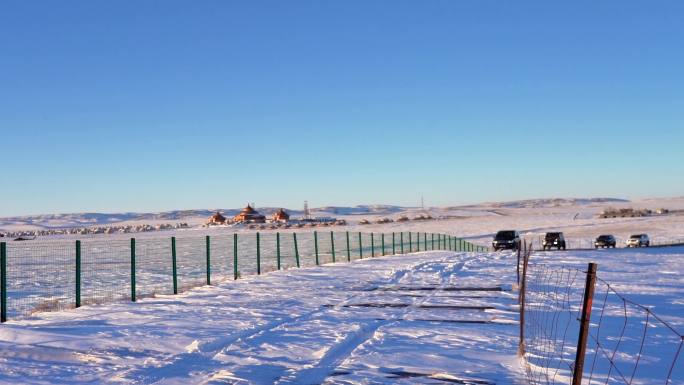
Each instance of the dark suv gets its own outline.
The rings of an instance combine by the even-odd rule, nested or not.
[[[553,246],[559,250],[563,249],[564,251],[566,248],[566,242],[564,238],[564,234],[561,232],[547,232],[542,243],[542,245],[544,250],[551,249]]]
[[[493,249],[496,251],[503,249],[508,249],[519,250],[521,241],[519,233],[514,230],[506,230],[502,231],[499,231],[494,238],[492,245]]]
[[[614,236],[612,235],[600,235],[595,241],[595,247],[596,249],[601,248],[615,248],[616,246],[616,240]]]

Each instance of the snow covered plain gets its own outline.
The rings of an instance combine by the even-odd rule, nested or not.
[[[137,234],[142,269],[147,255],[168,254],[169,236],[192,239],[179,253],[179,269],[196,282],[185,281],[191,286],[202,283],[203,235],[212,235],[213,271],[219,272],[213,286],[196,288],[178,295],[168,295],[170,286],[150,287],[154,295],[134,303],[97,304],[59,312],[44,312],[0,325],[0,383],[257,383],[422,383],[509,384],[526,383],[525,364],[516,358],[518,337],[515,259],[508,253],[469,253],[429,252],[281,271],[229,281],[231,247],[226,247],[234,232],[240,233],[240,240],[254,236],[254,230],[223,227]],[[458,235],[485,246],[498,229],[519,229],[526,239],[536,241],[544,231],[564,231],[571,247],[587,247],[596,235],[609,232],[623,239],[633,233],[647,232],[656,243],[684,239],[684,215],[678,214],[640,218],[597,219],[596,214],[608,206],[680,210],[684,209],[684,197],[630,202],[573,201],[541,200],[426,210],[432,215],[450,217],[443,220],[365,225],[357,225],[358,220],[424,213],[418,209],[334,210],[351,225],[326,230],[376,232],[440,232]],[[684,326],[684,247],[535,253],[530,263],[568,269],[584,269],[590,260],[599,264],[599,277],[630,299],[650,308],[681,333]],[[647,326],[646,343],[634,384],[660,383],[677,346],[670,333],[651,319]],[[627,315],[625,341],[618,356],[622,371],[630,374],[646,323],[642,312],[634,311]],[[128,275],[126,253],[109,263],[122,283],[114,288],[83,288],[95,294],[103,292],[106,298],[126,298]],[[71,267],[74,236],[40,240],[45,253]],[[624,323],[618,303],[609,303],[600,337],[607,348],[616,335]],[[73,288],[73,271],[51,275],[38,268],[25,282],[41,282],[34,290],[39,294],[51,283]],[[84,247],[104,240],[125,251],[130,234],[83,237]],[[556,358],[561,369],[549,373],[557,378],[547,383],[567,383],[566,365],[573,357],[573,350],[564,350]],[[311,233],[302,236],[304,265],[311,265]],[[240,259],[240,271],[248,275],[254,270],[252,254]],[[682,358],[674,369],[672,384],[684,384]],[[168,261],[147,265],[169,280]],[[597,359],[594,380],[610,370],[605,360]],[[262,242],[273,243],[274,232],[262,230]],[[94,248],[90,250],[99,262],[111,259]],[[100,273],[92,273],[83,284],[100,282]],[[60,255],[49,252],[59,243],[67,244]],[[274,260],[267,260],[263,271],[274,270]],[[54,293],[70,302],[74,293]],[[332,261],[328,252],[321,252],[323,263]],[[40,255],[27,262],[41,267]],[[285,267],[292,267],[292,255],[287,254]],[[596,301],[600,301],[603,288],[598,285]],[[23,247],[21,242],[12,242],[10,248]],[[145,288],[145,276],[139,286]]]
[[[198,288],[179,295],[143,299],[139,302],[84,307],[62,312],[40,313],[27,320],[9,322],[0,326],[0,383],[95,383],[104,381],[130,383],[242,383],[246,384],[385,383],[418,383],[513,384],[524,383],[522,368],[517,358],[516,293],[512,291],[515,281],[515,257],[511,254],[485,254],[440,252],[436,251],[362,260],[301,269],[291,269]]]
[[[42,384],[67,383],[260,384],[344,384],[397,383],[526,384],[525,362],[517,358],[518,335],[516,259],[513,253],[459,253],[444,251],[432,251],[273,272],[197,288],[178,295],[160,295],[133,303],[95,305],[59,312],[38,313],[28,319],[11,321],[0,326],[0,383],[23,383]],[[607,250],[534,253],[531,259],[531,274],[541,266],[584,269],[590,260],[599,264],[599,277],[625,296],[648,307],[680,332],[684,329],[684,246],[635,250]],[[634,384],[658,384],[675,353],[678,342],[665,327],[651,321]],[[644,329],[644,313],[629,311],[619,356],[623,371],[630,374]],[[616,339],[622,324],[621,311],[607,312],[600,334],[608,342]],[[567,383],[568,371],[554,361],[538,371],[555,377],[554,381],[536,383]],[[606,383],[602,378],[611,367],[600,356],[593,368],[595,383]],[[680,360],[674,368],[671,384],[684,384],[684,361]],[[558,357],[569,362],[574,353],[570,345]],[[600,305],[603,288],[597,285],[595,307]],[[566,341],[573,344],[577,334],[571,328]],[[592,328],[597,328],[599,310],[595,310]],[[587,363],[595,352],[590,342]]]

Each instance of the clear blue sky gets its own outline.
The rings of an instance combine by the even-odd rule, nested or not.
[[[238,207],[251,200],[260,206],[300,207],[306,198],[314,206],[377,203],[416,205],[423,194],[428,205],[442,205],[541,197],[608,196],[612,197],[684,196],[684,2],[678,1],[371,1],[12,1],[4,0],[0,6],[0,216],[43,213],[94,211],[151,211],[186,208]]]

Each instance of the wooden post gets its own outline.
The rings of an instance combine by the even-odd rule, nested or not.
[[[572,385],[581,385],[583,374],[584,361],[586,352],[587,339],[589,331],[592,307],[596,278],[597,264],[593,263],[589,263],[586,278],[580,325],[575,363],[573,373],[573,378]]]
[[[1,242],[0,245],[0,322],[7,322],[7,255],[6,242]]]
[[[522,357],[525,353],[525,344],[524,340],[525,336],[524,332],[525,324],[525,309],[526,301],[525,303],[526,289],[526,279],[529,256],[529,254],[523,254],[523,270],[522,279],[519,290],[519,309],[520,307],[519,324],[520,328],[519,333],[519,345],[518,354]]]

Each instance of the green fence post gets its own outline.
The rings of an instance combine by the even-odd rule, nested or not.
[[[359,255],[360,259],[363,259],[363,254],[362,239],[362,235],[360,231],[358,234],[359,251]]]
[[[424,233],[424,251],[427,251],[428,250],[427,233]]]
[[[319,263],[319,259],[318,242],[317,231],[314,231],[314,238],[315,256],[315,263],[318,267]]]
[[[371,258],[373,258],[375,257],[374,250],[375,252],[374,243],[374,233],[371,232],[370,234],[371,238]]]
[[[403,232],[400,232],[400,250],[401,254],[404,254],[404,241]]]
[[[381,233],[381,248],[382,256],[384,256],[386,255],[385,250],[385,240],[384,233]]]
[[[408,233],[409,239],[409,252],[410,254],[413,250],[412,249],[412,233],[410,232]]]
[[[176,239],[175,237],[171,237],[171,246],[172,262],[172,266],[173,288],[173,293],[176,294],[178,293],[177,278],[177,266],[176,245]]]
[[[260,253],[260,234],[258,231],[256,234],[256,256],[257,270],[257,274],[260,275],[261,274]]]
[[[131,238],[130,243],[130,256],[131,262],[130,260],[131,276],[131,299],[134,303],[136,300],[136,257],[135,238]]]
[[[211,285],[211,277],[210,250],[210,236],[207,235],[205,239],[206,247],[206,279],[207,285]]]
[[[435,234],[433,233],[431,233],[431,246],[432,250],[435,250]]]
[[[335,249],[334,242],[334,232],[332,231],[330,232],[331,240],[331,244],[332,262],[335,263],[336,261]]]
[[[80,240],[76,240],[75,245],[75,304],[76,309],[81,306],[81,244]]]
[[[346,240],[347,256],[348,262],[351,262],[351,255],[350,246],[349,233],[350,232],[346,231]]]
[[[396,251],[395,238],[395,234],[396,233],[392,232],[392,255],[396,255]]]
[[[239,275],[238,266],[238,235],[239,234],[235,233],[233,239],[233,264],[234,280],[237,280]]]
[[[293,233],[294,247],[295,254],[296,264],[299,269],[300,266],[300,260],[298,250],[297,238],[296,233]]]
[[[0,322],[6,322],[7,320],[7,259],[6,242],[1,242],[0,245]]]
[[[280,234],[278,231],[276,234],[276,242],[277,262],[277,270],[280,270],[281,268],[281,260],[280,241]]]

